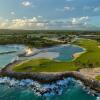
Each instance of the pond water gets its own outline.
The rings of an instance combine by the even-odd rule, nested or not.
[[[63,88],[63,93],[61,95],[47,96],[41,97],[37,95],[29,88],[25,88],[17,87],[9,88],[8,85],[0,85],[0,100],[100,100],[98,96],[98,98],[90,94],[89,94],[82,89],[84,88],[77,84],[72,85],[71,83],[70,86],[68,88],[64,89]],[[22,52],[25,48],[24,46],[20,45],[10,45],[12,46],[8,45],[10,46],[0,46],[0,53],[8,51],[16,51],[15,53],[7,54],[0,55],[0,65],[1,69],[3,67],[14,59],[15,59],[18,53]],[[72,54],[76,52],[80,52],[84,50],[83,49],[75,46],[70,45],[68,46],[61,46],[50,48],[47,49],[48,52],[59,52],[60,54],[60,56],[54,59],[65,61],[68,60],[69,62],[72,58],[73,60],[72,55]],[[54,84],[56,85],[55,82]]]
[[[73,54],[76,53],[83,52],[84,50],[85,49],[78,46],[74,45],[67,44],[69,45],[61,45],[49,48],[39,49],[38,48],[39,52],[33,56],[30,57],[30,59],[35,58],[35,59],[38,58],[45,58],[52,59],[60,61],[67,61],[65,62],[72,61],[74,59]]]
[[[84,50],[84,49],[78,46],[74,45],[67,44],[69,45],[64,45],[51,48],[48,49],[48,51],[53,52],[58,52],[59,54],[59,55],[56,59],[55,57],[56,60],[65,61],[70,61],[74,59],[73,56],[74,53],[83,52]]]

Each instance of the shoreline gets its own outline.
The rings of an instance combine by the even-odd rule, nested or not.
[[[20,63],[22,61],[15,61],[5,66],[5,68],[1,69],[0,74],[0,76],[6,76],[11,78],[15,78],[19,80],[24,79],[31,79],[39,82],[43,84],[44,83],[49,83],[54,82],[61,79],[71,77],[77,79],[75,80],[80,80],[84,85],[89,87],[89,88],[94,90],[99,93],[100,93],[100,81],[98,81],[92,78],[87,77],[83,75],[79,72],[77,71],[73,71],[59,72],[15,72],[11,70],[11,67],[16,64]]]
[[[77,52],[72,54],[72,57],[73,57],[70,61],[67,61],[68,62],[76,60],[81,54],[86,53],[87,50],[84,48],[80,46],[77,45],[74,45],[74,44],[61,44],[61,45],[58,45],[54,47],[49,47],[49,48],[43,48],[39,50],[40,51],[35,54],[35,56],[33,56],[34,54],[29,57],[32,57],[34,59],[34,58],[48,58],[48,59],[54,59],[60,56],[60,53],[59,52],[51,52],[51,51],[48,51],[49,49],[52,49],[52,48],[58,48],[59,46],[63,47],[63,46],[68,46],[71,45],[75,47],[78,47],[82,49],[83,51]],[[75,56],[79,55],[78,57]],[[46,54],[44,55],[44,54]],[[47,55],[45,56],[45,55]],[[26,56],[27,57],[27,56]],[[33,57],[32,57],[33,56]]]
[[[80,72],[86,76],[87,77],[89,77],[95,79],[97,75],[98,77],[100,74],[100,67],[95,67],[97,68],[88,68],[80,69]]]
[[[25,61],[21,60],[17,60],[15,61],[14,61],[5,66],[4,68],[0,70],[0,76],[3,77],[1,76],[6,76],[11,78],[15,78],[19,80],[24,79],[31,79],[37,81],[41,83],[49,83],[54,82],[58,80],[62,80],[60,79],[71,77],[77,79],[75,80],[80,80],[84,85],[89,87],[89,88],[94,90],[99,93],[100,93],[100,81],[98,81],[92,78],[86,76],[80,72],[76,71],[72,71],[58,72],[16,72],[12,71],[12,68],[13,66],[22,62],[22,63]],[[74,54],[73,55],[73,59],[72,61],[77,59],[79,56],[87,51],[86,49],[81,47],[84,51],[82,52],[78,52]],[[76,44],[75,46],[77,46]]]
[[[83,49],[83,51],[81,52],[77,52],[72,55],[73,56],[73,60],[71,61],[74,61],[83,54],[87,52],[88,51],[84,48],[80,46],[76,45],[74,46],[77,46]]]

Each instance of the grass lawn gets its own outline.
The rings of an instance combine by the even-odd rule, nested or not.
[[[12,69],[18,72],[27,72],[25,71],[30,72],[59,72],[67,70],[69,71],[73,71],[78,69],[78,67],[77,67],[72,63],[61,62],[57,62],[52,60],[44,59],[32,59],[34,60],[27,61],[18,65],[17,65]]]
[[[97,78],[96,79],[100,81],[100,75],[95,77]]]
[[[77,41],[74,43],[82,47],[86,48],[87,52],[82,55],[81,56],[77,58],[75,62],[81,66],[84,67],[99,67],[100,65],[100,48],[97,46],[99,46],[97,41],[93,40],[83,39],[81,39]]]
[[[13,67],[13,70],[19,72],[57,72],[68,71],[72,71],[80,69],[78,68],[94,67],[99,67],[100,65],[100,48],[98,48],[98,42],[94,40],[82,39],[78,39],[80,40],[77,40],[74,44],[78,45],[82,47],[86,48],[87,52],[83,54],[75,60],[71,62],[59,62],[51,60],[45,59],[33,59],[29,61],[24,62]]]

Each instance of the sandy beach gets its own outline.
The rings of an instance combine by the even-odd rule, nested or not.
[[[95,79],[96,76],[100,75],[100,68],[83,68],[85,69],[81,69],[80,72],[82,74],[87,77],[89,77]]]
[[[97,47],[100,48],[100,45]]]
[[[73,54],[73,56],[75,59],[79,57],[82,53],[82,52],[78,53]]]
[[[74,60],[81,56],[82,54],[86,52],[86,50],[82,52],[80,52],[74,53],[73,56]]]

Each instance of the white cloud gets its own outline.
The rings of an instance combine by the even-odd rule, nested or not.
[[[92,10],[90,11],[96,12],[100,11],[100,6],[96,7],[90,6],[85,6],[84,5],[83,10]]]
[[[60,11],[64,12],[67,11],[71,11],[75,9],[74,7],[66,6],[64,8],[60,9],[57,8],[56,11]]]
[[[90,18],[88,16],[84,16],[79,18],[80,21],[87,20]]]
[[[5,27],[7,24],[6,22],[0,22],[0,27],[1,29]]]
[[[82,16],[84,17],[76,18],[72,18],[72,20],[70,21],[72,24],[73,25],[81,24],[85,25],[87,22],[89,18],[88,16]]]
[[[45,29],[47,27],[47,23],[43,20],[42,20],[37,17],[32,17],[34,18],[26,18],[18,19],[14,19],[6,21],[7,20],[3,21],[5,20],[1,21],[0,22],[0,28],[3,29],[1,28],[14,29],[34,29],[32,30],[37,29]]]
[[[22,4],[24,7],[28,7],[32,6],[32,3],[28,1],[23,1]]]
[[[96,7],[92,10],[95,12],[96,12],[100,11],[100,7]]]
[[[68,11],[72,9],[73,8],[67,6],[65,7],[64,8],[65,12],[67,10]]]
[[[17,19],[7,20],[2,20],[1,18],[0,23],[0,28],[2,29],[6,29],[4,28],[9,29],[29,29],[33,30],[44,29],[81,29],[79,28],[84,29],[88,29],[89,25],[89,19],[91,19],[87,16],[78,17],[76,18],[66,19],[50,20],[44,20],[42,16],[42,18],[38,16],[37,17],[29,18],[24,17],[24,18]]]
[[[15,11],[14,13],[12,10],[11,15],[15,15]]]

